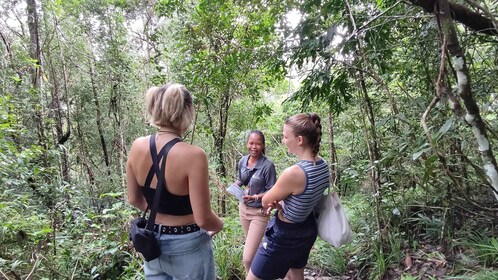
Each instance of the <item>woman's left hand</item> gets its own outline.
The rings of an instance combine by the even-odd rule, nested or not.
[[[269,215],[273,209],[281,210],[282,206],[279,201],[275,201],[273,202],[268,204],[266,208],[263,208],[262,214],[263,213],[265,215]]]

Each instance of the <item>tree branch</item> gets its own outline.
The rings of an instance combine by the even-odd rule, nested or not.
[[[473,30],[485,34],[494,36],[498,36],[498,31],[495,27],[492,19],[487,18],[476,12],[472,11],[464,6],[457,4],[453,3],[449,3],[450,7],[450,13],[452,18],[457,21],[463,24]],[[425,11],[429,13],[435,13],[435,6],[436,0],[409,0],[411,4],[421,7]]]

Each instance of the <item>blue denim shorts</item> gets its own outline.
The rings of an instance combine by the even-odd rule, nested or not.
[[[269,223],[266,229],[264,239],[262,243],[259,247],[255,257],[252,263],[251,270],[254,275],[262,280],[271,279],[284,278],[290,268],[305,268],[308,259],[310,251],[317,237],[317,229],[314,217],[311,213],[306,220],[300,223],[288,223],[280,220],[277,213],[273,219]]]
[[[211,280],[216,279],[215,272],[215,266],[211,238],[204,229],[191,233],[178,235],[160,234],[157,235],[161,248],[161,256],[158,258],[149,262],[145,261],[144,266],[145,275],[146,279],[159,280],[187,279],[198,280]]]

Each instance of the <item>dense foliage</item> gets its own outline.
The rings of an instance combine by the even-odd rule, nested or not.
[[[219,279],[243,279],[242,254],[243,239],[235,200],[223,190],[235,178],[235,164],[244,153],[247,131],[260,128],[267,136],[267,156],[275,162],[278,173],[296,161],[280,142],[284,117],[303,111],[316,111],[321,115],[324,129],[320,154],[330,162],[335,189],[342,195],[355,236],[352,244],[336,249],[318,239],[308,263],[311,274],[341,276],[347,279],[498,279],[498,175],[494,151],[497,137],[498,47],[498,6],[496,2],[430,0],[426,1],[253,0],[247,1],[165,0],[153,1],[86,0],[70,1],[36,0],[16,1],[0,1],[0,279],[136,279],[142,277],[141,258],[128,243],[128,222],[139,213],[127,203],[124,166],[132,140],[155,131],[147,123],[143,94],[148,87],[170,81],[182,82],[195,94],[196,120],[184,139],[202,147],[209,156],[212,206],[225,220],[225,229],[213,238]]]

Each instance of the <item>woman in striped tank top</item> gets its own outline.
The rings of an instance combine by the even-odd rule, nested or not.
[[[300,162],[284,170],[273,187],[262,198],[263,207],[269,212],[274,208],[278,210],[266,228],[264,240],[259,247],[246,280],[283,278],[288,279],[304,279],[304,268],[308,260],[310,251],[317,237],[317,229],[314,217],[313,210],[322,196],[324,191],[330,185],[330,174],[328,164],[318,154],[321,140],[322,130],[320,117],[315,113],[294,115],[285,121],[283,129],[283,143],[288,147],[288,152],[297,156]]]

